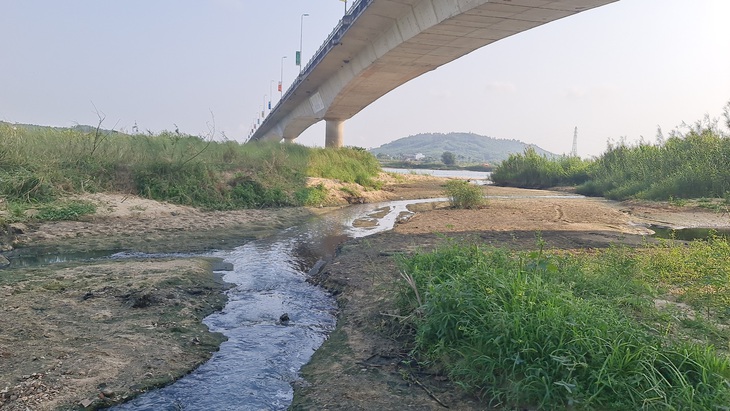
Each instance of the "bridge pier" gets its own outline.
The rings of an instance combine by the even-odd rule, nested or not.
[[[344,143],[344,120],[326,120],[326,125],[325,148],[339,148],[343,147]]]

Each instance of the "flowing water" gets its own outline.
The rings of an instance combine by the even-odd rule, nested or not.
[[[211,359],[187,376],[167,387],[147,393],[128,403],[117,406],[114,410],[285,410],[293,398],[292,382],[296,381],[298,372],[335,327],[335,300],[323,290],[306,282],[307,273],[322,266],[322,262],[333,255],[338,245],[348,238],[360,237],[390,229],[398,219],[409,213],[404,206],[419,201],[403,201],[377,205],[365,204],[341,209],[310,220],[270,238],[253,241],[233,250],[216,252],[212,254],[233,264],[233,270],[225,273],[224,280],[235,285],[228,293],[228,303],[222,311],[211,315],[204,320],[212,331],[220,332],[229,337]],[[290,320],[284,323],[280,319],[285,312]]]
[[[383,168],[383,171],[404,174],[410,174],[412,173],[417,174],[430,175],[436,177],[449,177],[469,179],[480,185],[485,185],[490,183],[491,172],[474,171],[466,170],[446,170],[424,169],[411,169],[389,168]]]

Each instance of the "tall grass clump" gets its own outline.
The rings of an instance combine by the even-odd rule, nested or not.
[[[332,149],[315,148],[311,149],[311,156],[309,162],[307,171],[309,176],[316,177],[339,180],[343,182],[356,183],[364,187],[369,188],[380,189],[380,184],[374,179],[381,170],[380,164],[375,157],[364,149],[353,147],[347,147],[334,150]]]
[[[587,173],[589,162],[576,157],[563,156],[554,158],[539,155],[533,148],[529,146],[523,154],[512,154],[492,171],[491,178],[495,185],[529,188],[546,188],[564,185],[576,185],[584,183],[588,177]]]
[[[561,185],[577,185],[577,193],[619,200],[632,198],[652,200],[699,198],[728,198],[730,186],[730,134],[715,120],[706,117],[701,121],[674,130],[666,140],[660,132],[656,144],[642,141],[634,145],[625,142],[611,143],[603,154],[595,160],[586,161],[573,157],[561,157],[552,159],[538,155],[533,149],[527,149],[524,154],[513,154],[494,170],[491,177],[495,184],[528,188],[545,188]],[[724,107],[725,124],[730,130],[730,102]]]
[[[707,120],[697,123],[684,132],[677,131],[669,138],[655,145],[644,142],[634,145],[620,143],[610,146],[607,151],[596,160],[589,170],[590,181],[578,188],[578,192],[588,195],[598,195],[613,199],[621,199],[634,198],[656,200],[666,200],[674,198],[724,197],[730,188],[730,144],[730,137],[719,128],[716,122]]]
[[[471,209],[478,208],[486,204],[486,202],[482,190],[478,185],[472,184],[464,180],[450,180],[445,185],[444,193],[449,199],[451,206],[455,208],[466,209]]]
[[[363,150],[349,149],[335,150],[313,149],[294,144],[264,143],[241,144],[230,141],[214,141],[211,136],[202,137],[167,131],[156,134],[127,134],[90,127],[58,128],[0,123],[0,196],[9,208],[16,210],[13,218],[22,220],[23,210],[59,201],[68,195],[103,191],[136,194],[157,200],[216,210],[321,204],[327,193],[323,186],[309,187],[306,180],[309,176],[336,178],[370,187],[377,187],[375,178],[381,169],[373,156]],[[46,216],[74,215],[69,213],[39,213]],[[79,213],[89,207],[71,207]]]
[[[640,263],[630,254],[615,250],[594,255],[550,255],[541,249],[533,252],[515,252],[499,249],[484,249],[477,246],[452,244],[431,253],[418,254],[404,260],[402,277],[406,279],[401,295],[401,303],[416,329],[414,352],[420,359],[447,372],[454,381],[495,405],[537,407],[541,409],[624,410],[711,409],[720,404],[730,404],[730,360],[709,345],[674,340],[659,332],[650,324],[640,322],[642,315],[653,310],[650,287],[640,280]]]

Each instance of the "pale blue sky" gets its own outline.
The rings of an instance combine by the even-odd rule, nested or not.
[[[419,132],[472,132],[500,138],[518,139],[558,153],[570,152],[574,126],[578,126],[580,155],[599,155],[609,139],[654,139],[658,125],[667,132],[683,122],[694,122],[707,114],[718,118],[730,94],[730,0],[623,0],[557,21],[497,42],[399,87],[345,123],[345,144],[372,147]],[[0,121],[62,126],[97,123],[94,105],[107,116],[103,126],[130,130],[135,123],[143,130],[179,129],[192,134],[205,134],[214,117],[217,138],[223,131],[228,138],[243,141],[273,82],[275,105],[283,55],[285,87],[295,78],[294,53],[299,47],[301,14],[308,13],[303,25],[303,55],[307,61],[343,15],[344,3],[335,0],[0,0]],[[307,145],[324,145],[324,123],[309,128],[297,141]]]

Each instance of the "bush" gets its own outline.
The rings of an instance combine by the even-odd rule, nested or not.
[[[491,173],[491,180],[497,185],[527,188],[548,188],[563,185],[577,185],[585,182],[588,178],[588,168],[590,163],[577,157],[560,157],[551,159],[540,155],[531,147],[522,154],[512,154]]]
[[[309,206],[321,206],[325,204],[327,197],[328,191],[323,184],[319,184],[312,187],[306,187],[298,191],[295,195],[297,199],[297,203],[302,205]]]
[[[464,180],[450,180],[445,185],[445,194],[449,199],[451,206],[455,208],[468,209],[478,208],[486,203],[481,188]]]

